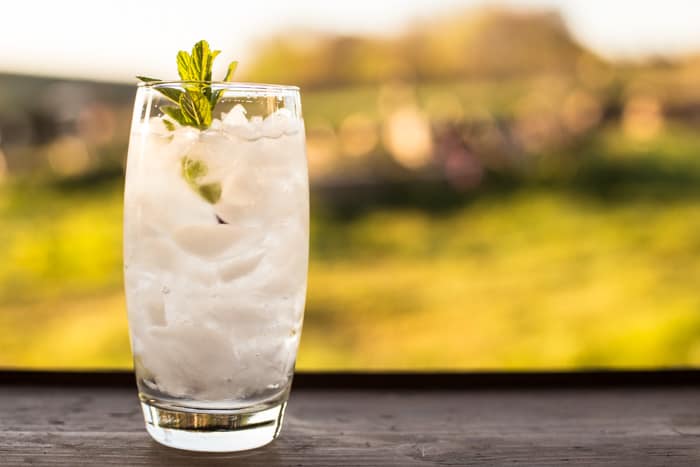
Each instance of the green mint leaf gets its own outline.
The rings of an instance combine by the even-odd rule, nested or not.
[[[221,50],[214,50],[210,54],[206,64],[203,66],[207,67],[204,69],[205,73],[205,81],[212,81],[212,71],[214,59],[220,54]],[[206,98],[210,101],[211,105],[212,112],[218,99],[214,100],[212,94],[212,90],[210,86],[206,86],[204,90],[204,94]]]
[[[198,194],[211,204],[215,204],[221,197],[222,189],[220,183],[212,183],[210,184],[200,185],[197,190]]]
[[[163,80],[159,79],[142,76],[136,76],[137,80],[138,78],[139,80],[147,83],[152,82],[159,82]]]
[[[200,92],[192,90],[189,90],[180,96],[180,107],[182,114],[195,124],[193,125],[200,129],[204,129],[208,128],[212,120],[212,111],[209,100]]]
[[[232,81],[235,72],[237,68],[238,62],[234,61],[230,63],[225,76],[224,81],[228,82]],[[221,98],[222,94],[223,94],[223,90],[218,90],[213,92],[210,99],[211,103],[212,110]]]
[[[197,80],[204,81],[211,81],[213,61],[220,52],[217,50],[212,52],[207,41],[202,39],[193,46],[191,57],[192,68]]]
[[[221,52],[220,50],[215,50],[210,53],[210,54],[206,64],[206,80],[211,82],[212,78],[213,63],[215,59]]]
[[[191,59],[194,79],[199,80],[204,80],[206,72],[206,64],[210,56],[210,52],[208,42],[202,39],[193,46],[191,54]]]
[[[199,81],[212,81],[213,60],[219,55],[220,51],[211,51],[209,44],[206,40],[202,40],[194,44],[191,55],[191,65],[192,75]],[[212,92],[210,86],[204,85],[199,85],[198,89],[210,103],[211,108],[215,102],[212,99]]]
[[[233,80],[233,76],[236,70],[238,65],[238,61],[234,61],[229,64],[227,71],[223,81],[229,82]],[[216,104],[220,100],[222,93],[223,95],[223,90],[217,90],[212,94],[211,99],[212,110]]]
[[[183,51],[179,51],[177,55],[177,61],[178,73],[182,81],[198,80],[196,76],[192,66],[192,60],[190,56],[187,52]]]
[[[194,126],[194,122],[192,122],[189,118],[184,115],[179,107],[171,106],[164,106],[160,108],[165,114],[180,124],[184,126]]]
[[[181,113],[185,118],[193,123],[193,127],[194,126],[200,127],[200,117],[197,111],[197,107],[193,101],[189,91],[181,95],[179,103],[180,107]]]
[[[179,99],[182,92],[181,90],[174,88],[164,87],[154,88],[164,96],[176,104],[179,103]],[[162,80],[158,79],[141,76],[137,76],[137,79],[147,83],[162,82]]]
[[[168,131],[175,131],[176,128],[174,123],[172,121],[165,119],[162,120],[164,125]]]
[[[163,87],[158,87],[156,90],[172,102],[177,103],[179,102],[180,96],[184,93],[180,90],[175,88]]]
[[[199,184],[198,180],[207,174],[208,170],[206,165],[203,161],[184,156],[181,161],[182,171],[182,176],[191,188],[204,199],[211,204],[215,204],[220,199],[222,190],[220,183]]]
[[[208,170],[207,166],[203,161],[184,156],[181,161],[183,178],[191,185],[196,185],[198,179],[202,177],[207,174]]]
[[[228,82],[232,81],[233,77],[238,65],[238,61],[234,61],[232,62],[231,62],[228,68],[227,72],[225,76],[224,81]]]
[[[220,97],[223,91],[222,90],[218,90],[213,92],[210,98],[210,104],[212,111],[220,99]]]

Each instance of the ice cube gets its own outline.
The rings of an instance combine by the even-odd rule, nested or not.
[[[277,138],[285,134],[290,135],[298,132],[300,127],[298,119],[293,114],[291,111],[285,108],[281,108],[268,116],[265,120],[263,128],[263,135],[272,138]]]
[[[144,367],[154,376],[159,389],[171,395],[194,395],[205,388],[216,387],[225,381],[235,368],[231,343],[226,336],[218,330],[197,324],[187,323],[178,323],[160,327],[151,327],[143,340],[143,348],[140,356]]]
[[[229,113],[222,113],[222,121],[225,126],[233,126],[246,125],[248,122],[246,115],[247,111],[241,104],[237,104]]]
[[[276,111],[265,118],[262,125],[262,135],[269,138],[278,138],[284,134],[287,124],[288,117],[278,111]]]
[[[216,131],[221,131],[223,128],[223,124],[221,120],[217,118],[213,119],[207,132]]]
[[[172,132],[168,128],[165,123],[164,118],[160,117],[152,117],[144,124],[143,131],[148,133],[157,135],[161,137],[168,137],[172,136]],[[171,123],[173,121],[167,120]]]
[[[255,297],[249,294],[243,293],[235,294],[228,292],[224,294],[216,294],[205,297],[201,297],[199,319],[210,323],[228,334],[237,335],[241,337],[264,329],[270,323],[270,318],[265,312],[265,304],[260,297]],[[242,332],[245,327],[246,331]]]
[[[278,226],[276,230],[268,235],[265,245],[266,251],[266,256],[258,271],[261,276],[265,278],[260,284],[262,293],[274,297],[292,296],[304,283],[308,266],[308,244],[304,226],[291,223]]]
[[[138,289],[133,292],[137,295],[136,313],[142,313],[148,325],[157,326],[163,326],[166,324],[164,303],[162,289],[158,284],[153,283],[148,287],[140,290]]]
[[[138,246],[133,259],[135,264],[152,272],[158,272],[171,271],[175,269],[176,262],[178,253],[176,247],[167,238],[149,237],[145,236],[138,240]]]
[[[213,224],[209,225],[190,225],[179,228],[174,231],[173,236],[174,240],[181,248],[190,253],[197,256],[210,259],[221,255],[239,241],[245,233],[245,229],[231,225],[225,224]]]
[[[300,131],[302,124],[301,120],[295,117],[292,112],[287,109],[279,109],[278,112],[286,117],[285,122],[284,131],[286,135],[292,135],[297,133]]]
[[[202,133],[200,140],[191,146],[187,154],[187,158],[193,160],[201,161],[206,169],[204,175],[196,181],[201,184],[214,183],[220,183],[228,173],[234,170],[232,152],[233,146],[231,140],[221,132],[208,130]]]
[[[262,199],[265,194],[257,180],[255,169],[248,169],[239,165],[239,170],[232,170],[230,174],[224,181],[222,185],[222,194],[220,200],[215,206],[215,211],[220,218],[229,223],[238,223],[251,216],[256,217],[256,205],[259,205]]]
[[[211,206],[189,187],[180,174],[169,176],[167,174],[154,172],[147,181],[144,176],[143,184],[134,195],[132,206],[135,210],[129,217],[139,224],[142,230],[142,235],[154,232],[168,234],[178,227],[186,225],[204,223],[211,223],[216,220]]]
[[[125,271],[125,277],[129,318],[131,325],[132,332],[136,335],[141,336],[149,326],[160,326],[165,325],[165,319],[164,304],[160,284],[155,275],[147,270],[136,265],[130,265]]]
[[[200,135],[200,131],[195,128],[188,126],[181,126],[172,132],[172,140],[169,146],[169,150],[173,153],[174,157],[180,157],[187,154],[192,146],[199,140]]]
[[[256,268],[265,253],[261,250],[256,252],[227,260],[219,266],[218,271],[219,276],[222,281],[229,282],[244,275],[249,273]]]
[[[225,133],[231,136],[246,139],[255,139],[255,130],[251,126],[248,121],[245,108],[240,104],[237,104],[228,114],[222,114],[222,119],[223,129]]]

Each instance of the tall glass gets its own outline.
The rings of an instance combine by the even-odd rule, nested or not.
[[[181,125],[169,116],[176,107],[164,94],[185,92],[191,82],[162,82],[139,85],[136,96],[126,172],[124,208],[124,270],[130,333],[138,390],[148,432],[157,442],[181,449],[218,452],[250,449],[267,444],[278,436],[291,384],[302,323],[307,281],[308,247],[308,182],[304,132],[299,91],[297,87],[231,83],[193,83],[218,96],[208,128]]]

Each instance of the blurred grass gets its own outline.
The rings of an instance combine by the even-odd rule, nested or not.
[[[312,245],[307,312],[298,364],[300,369],[526,369],[598,367],[643,367],[700,365],[700,198],[699,137],[688,131],[667,135],[642,146],[627,144],[617,133],[604,133],[583,150],[601,153],[557,183],[545,179],[479,195],[460,196],[445,209],[431,209],[431,199],[390,204],[380,202],[349,214],[318,197],[313,204]],[[129,367],[130,357],[121,278],[121,184],[105,181],[84,186],[8,183],[0,188],[0,237],[5,251],[0,267],[0,367],[64,368]]]

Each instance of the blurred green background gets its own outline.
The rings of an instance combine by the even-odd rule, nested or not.
[[[392,37],[287,31],[261,42],[239,78],[253,81],[295,83],[302,87],[312,190],[312,227],[308,301],[298,367],[302,369],[560,369],[602,367],[652,368],[700,365],[700,138],[700,54],[625,60],[604,59],[575,40],[557,11],[478,7],[418,21]],[[122,177],[135,86],[2,73],[0,80],[0,355],[0,367],[63,368],[118,368],[131,366],[121,268]]]

